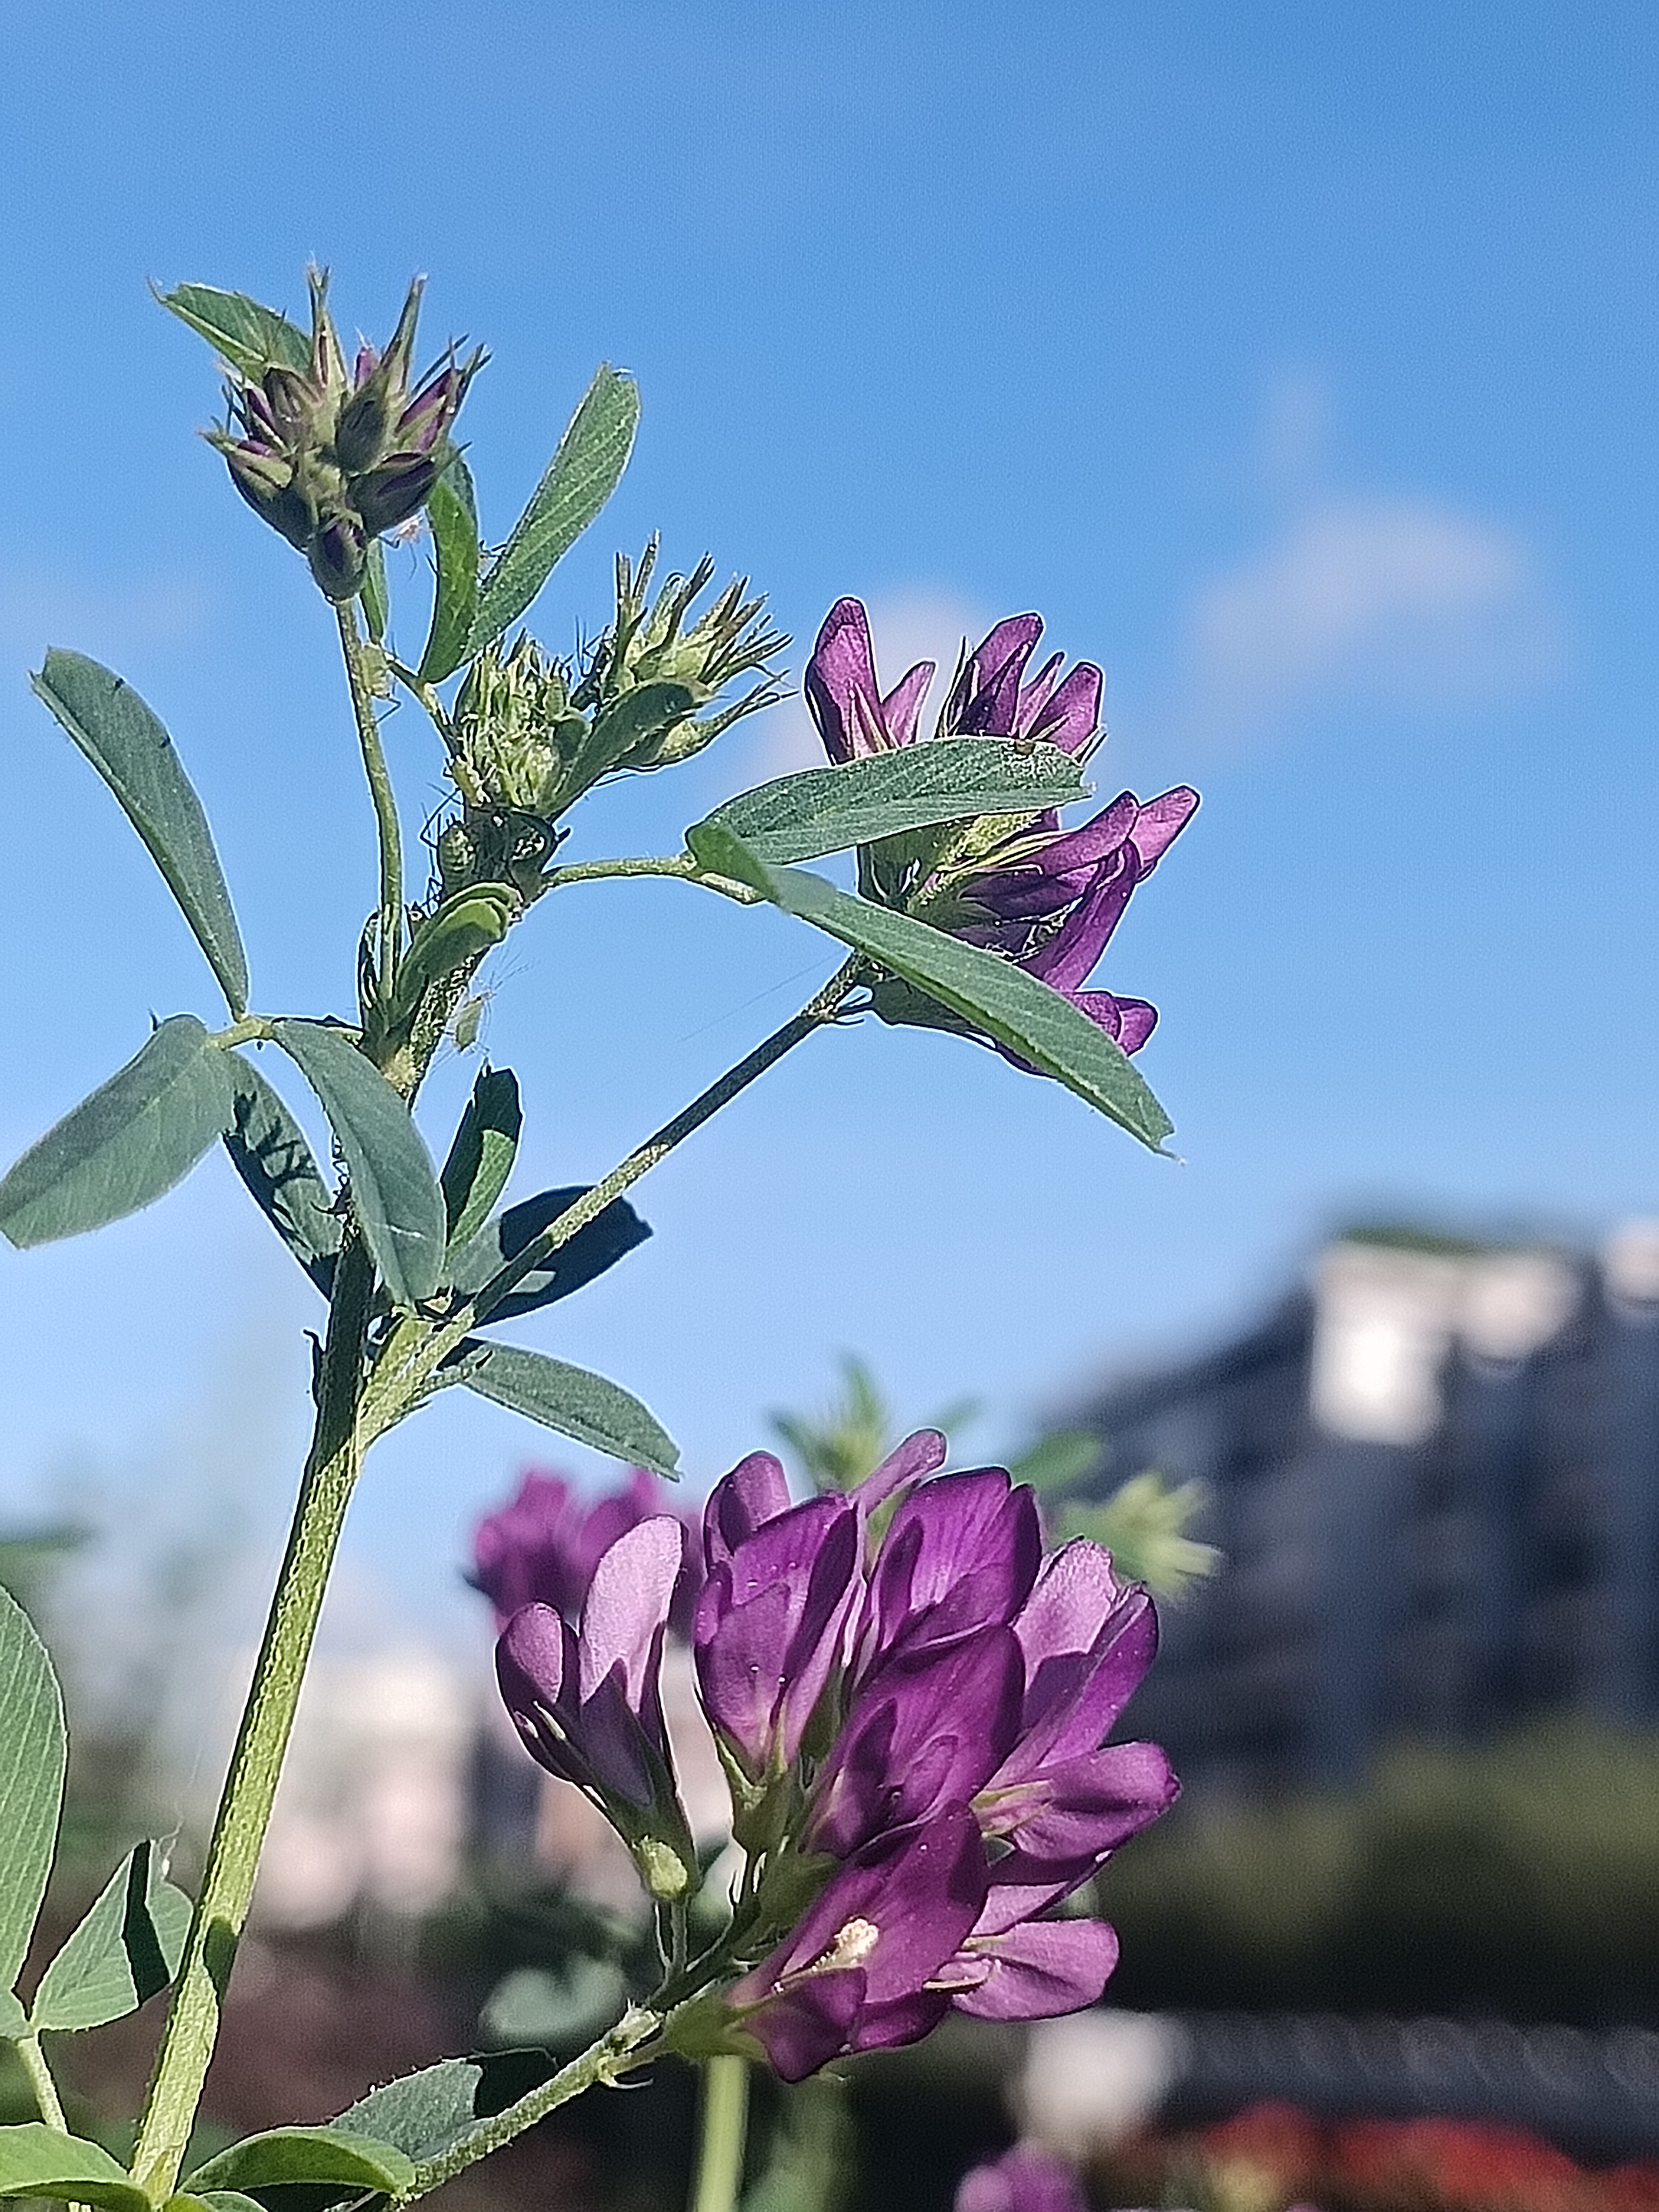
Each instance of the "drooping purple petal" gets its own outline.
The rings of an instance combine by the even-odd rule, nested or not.
[[[1164,1750],[1150,1742],[1118,1743],[1046,1768],[1022,1787],[1005,1790],[995,1778],[985,1794],[981,1816],[987,1832],[1011,1839],[1015,1850],[997,1869],[1018,1881],[1052,1879],[1069,1888],[1097,1869],[1111,1852],[1169,1808],[1179,1789]]]
[[[1006,2021],[1059,2016],[1097,2002],[1117,1962],[1119,1948],[1115,1933],[1107,1923],[1088,1919],[1069,1919],[1053,1922],[1027,1923],[1003,1935],[969,1944],[968,1957],[988,1960],[989,1971],[976,1985],[958,1991],[954,1999],[955,2008],[975,2017]]]
[[[1022,695],[1018,716],[1018,733],[1078,755],[1089,745],[1098,726],[1103,679],[1102,670],[1090,662],[1079,663],[1049,697]],[[1059,655],[1048,666],[1058,667]]]
[[[1192,816],[1200,804],[1199,793],[1187,787],[1176,787],[1142,805],[1133,839],[1141,857],[1143,875],[1150,870]]]
[[[896,2045],[927,2033],[948,2005],[950,1995],[927,1987],[974,1929],[985,1900],[988,1877],[977,1828],[967,1809],[952,1806],[927,1824],[868,1845],[842,1865],[785,1942],[727,1990],[725,2001],[785,2080],[798,2080],[844,2051]]]

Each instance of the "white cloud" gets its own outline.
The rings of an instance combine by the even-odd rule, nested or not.
[[[942,592],[910,592],[867,601],[879,681],[888,691],[910,667],[924,659],[934,661],[938,671],[922,709],[921,727],[930,728],[964,641],[975,642],[988,630],[994,619],[963,599]],[[823,750],[798,687],[791,696],[756,725],[757,751],[751,772],[758,781],[824,763]],[[794,656],[798,673],[811,650],[811,639],[798,641]]]
[[[1491,522],[1423,499],[1325,497],[1310,499],[1253,557],[1200,583],[1188,604],[1179,719],[1189,732],[1224,741],[1262,735],[1314,708],[1365,705],[1444,714],[1505,703],[1534,694],[1557,673],[1565,653],[1563,625],[1530,550],[1522,538]]]

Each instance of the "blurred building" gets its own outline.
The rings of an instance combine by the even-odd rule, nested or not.
[[[1540,1245],[1480,1244],[1400,1231],[1352,1231],[1320,1252],[1305,1282],[1253,1330],[1206,1355],[1122,1383],[1093,1400],[1078,1418],[1107,1443],[1097,1491],[1148,1465],[1209,1486],[1207,1516],[1194,1531],[1224,1550],[1225,1571],[1164,1615],[1164,1649],[1133,1711],[1135,1729],[1170,1745],[1190,1794],[1244,1796],[1354,1778],[1380,1739],[1401,1733],[1473,1741],[1540,1711],[1576,1708],[1614,1723],[1659,1721],[1659,1222],[1631,1222],[1596,1255]]]

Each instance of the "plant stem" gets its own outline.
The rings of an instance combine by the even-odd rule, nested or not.
[[[596,1218],[611,1202],[805,1037],[832,1020],[859,983],[864,965],[862,955],[854,955],[802,1009],[726,1072],[563,1212],[483,1286],[472,1301],[474,1319],[482,1320],[530,1273]]]
[[[641,2048],[661,2025],[659,2014],[633,2007],[607,2034],[544,2083],[497,2114],[476,2126],[451,2148],[426,2160],[416,2161],[415,2180],[398,2200],[399,2207],[427,2194],[471,2165],[501,2148],[564,2103],[592,2087],[611,2083],[643,2061]]]
[[[42,2119],[51,2127],[64,2132],[69,2132],[64,2111],[37,2033],[20,2037],[14,2046],[27,2079]]]
[[[734,2212],[741,2186],[746,2133],[749,2080],[748,2062],[740,2057],[723,2055],[705,2061],[700,2145],[690,2212]]]
[[[549,890],[572,884],[623,878],[659,877],[693,881],[699,880],[703,872],[690,856],[684,854],[666,857],[635,856],[572,863],[547,871],[543,880]]]
[[[403,927],[402,844],[396,801],[379,734],[373,687],[364,644],[358,633],[354,603],[337,603],[336,612],[359,742],[376,820],[380,853],[379,979],[382,995],[389,999],[395,976]]]
[[[158,2202],[172,2192],[191,2134],[217,2033],[222,2003],[248,1905],[313,1636],[362,1449],[357,1417],[364,1342],[374,1283],[373,1265],[355,1231],[349,1231],[337,1260],[328,1332],[320,1364],[318,1415],[289,1538],[206,1857],[198,1895],[133,2157],[133,2176]]]

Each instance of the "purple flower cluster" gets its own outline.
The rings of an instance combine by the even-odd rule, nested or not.
[[[973,836],[917,866],[911,846],[899,844],[896,871],[879,845],[862,854],[861,887],[966,940],[996,951],[1067,998],[1127,1052],[1138,1050],[1156,1025],[1156,1010],[1146,1001],[1084,988],[1137,887],[1197,808],[1198,794],[1183,785],[1143,804],[1126,791],[1085,823],[1067,831],[1051,811],[1010,830],[998,823],[988,841]],[[1043,629],[1035,613],[1006,618],[963,659],[946,696],[934,740],[980,736],[1050,744],[1085,759],[1097,741],[1103,672],[1085,661],[1062,676],[1063,655],[1053,654],[1032,677],[1025,672]],[[842,599],[826,617],[805,676],[804,691],[830,760],[840,763],[917,742],[921,705],[935,670],[920,662],[884,697],[879,690],[866,612],[857,599]]]
[[[1114,1848],[1168,1807],[1177,1786],[1159,1748],[1104,1741],[1152,1658],[1157,1622],[1145,1590],[1118,1583],[1104,1551],[1080,1540],[1045,1559],[1035,1495],[998,1468],[939,1475],[945,1440],[927,1431],[908,1440],[858,1491],[792,1504],[778,1461],[753,1454],[715,1486],[702,1516],[704,1580],[691,1626],[698,1691],[732,1787],[734,1834],[750,1857],[730,1936],[728,1983],[702,2006],[703,2047],[758,2046],[781,2077],[796,2081],[841,2054],[915,2041],[952,2009],[1004,2021],[1063,2013],[1097,1999],[1116,1960],[1116,1938],[1103,1922],[1050,1914],[1094,1875]],[[533,1756],[589,1791],[629,1839],[654,1895],[674,1896],[665,1871],[684,1836],[654,1676],[679,1565],[680,1524],[657,1516],[636,1522],[599,1559],[578,1632],[544,1604],[514,1614],[501,1641],[501,1680],[510,1711]]]

